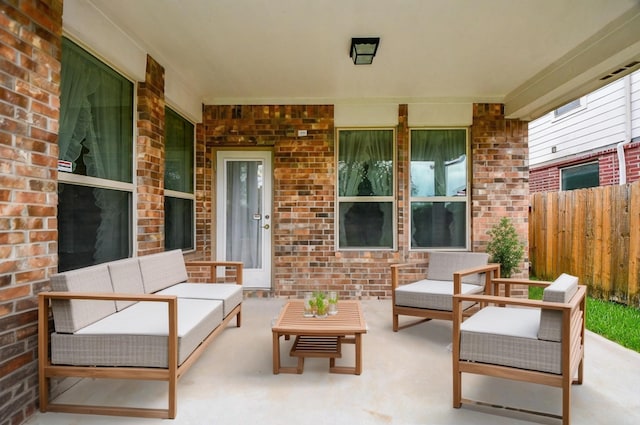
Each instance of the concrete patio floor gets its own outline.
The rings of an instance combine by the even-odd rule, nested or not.
[[[178,417],[174,420],[130,418],[38,412],[28,421],[28,425],[97,424],[198,424],[234,425],[241,424],[472,424],[476,425],[525,424],[560,424],[559,420],[515,411],[476,406],[451,407],[451,322],[431,321],[393,333],[391,326],[391,300],[362,300],[369,331],[363,338],[363,372],[361,376],[328,374],[328,359],[306,359],[304,374],[272,374],[272,354],[270,324],[286,299],[247,298],[244,303],[242,328],[235,328],[234,322],[212,344],[198,361],[178,382]],[[623,348],[592,333],[587,334],[584,385],[572,387],[572,424],[640,424],[640,354]],[[463,375],[463,397],[529,410],[543,410],[556,414],[560,413],[560,389],[491,378]],[[67,402],[117,403],[136,406],[166,407],[166,385],[152,382],[93,380],[83,380],[59,397]],[[346,345],[340,363],[353,363],[353,345]],[[283,364],[295,364],[283,342]]]

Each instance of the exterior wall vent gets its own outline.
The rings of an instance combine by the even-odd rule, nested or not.
[[[601,81],[604,81],[608,79],[624,72],[630,72],[639,65],[640,65],[640,61],[633,61],[628,64],[619,68],[600,78]]]

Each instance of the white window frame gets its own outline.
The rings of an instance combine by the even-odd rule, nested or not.
[[[395,127],[342,127],[336,129],[336,135],[335,162],[336,170],[335,175],[336,181],[335,204],[335,247],[336,251],[350,252],[357,251],[393,251],[397,250],[397,207],[398,203],[397,198],[397,169],[398,165],[397,152],[397,133]],[[338,168],[340,159],[339,154],[340,131],[360,131],[371,131],[380,130],[392,132],[392,193],[388,196],[375,196],[367,197],[367,201],[381,203],[386,202],[391,203],[392,217],[392,242],[390,247],[340,247],[340,230],[341,226],[340,217],[340,204],[362,200],[362,197],[355,196],[339,196],[339,175]]]
[[[136,147],[137,131],[136,115],[137,95],[137,85],[136,81],[114,66],[105,58],[89,48],[80,41],[71,36],[65,32],[62,36],[80,47],[88,54],[92,56],[118,74],[124,79],[128,81],[132,84],[132,137],[131,145],[132,151],[131,159],[132,175],[132,183],[124,182],[77,174],[66,171],[66,167],[58,163],[58,183],[120,191],[129,193],[131,198],[129,205],[129,256],[135,256],[138,246],[134,223],[137,223],[137,208],[135,207],[137,196],[136,176],[137,172]]]
[[[468,127],[414,127],[409,129],[409,151],[407,156],[408,160],[407,166],[408,180],[407,190],[408,206],[409,224],[407,234],[407,245],[410,251],[467,251],[470,249],[472,228],[471,215],[471,196],[472,178],[471,165],[470,132]],[[411,192],[411,161],[412,143],[411,136],[414,131],[421,131],[424,130],[465,130],[465,152],[467,161],[466,168],[466,179],[465,196],[413,196]],[[412,243],[413,223],[413,213],[412,204],[415,202],[453,202],[465,204],[465,242],[464,247],[414,247]]]
[[[598,180],[600,180],[600,172],[599,161],[595,160],[593,161],[589,161],[584,163],[576,164],[564,167],[559,168],[560,173],[559,174],[559,185],[560,191],[571,190],[577,190],[581,188],[571,189],[565,189],[564,185],[564,181],[563,174],[568,170],[574,169],[590,165],[598,165]],[[586,188],[588,187],[583,187]]]
[[[192,204],[192,215],[191,219],[192,225],[192,243],[193,247],[189,249],[183,249],[183,252],[188,253],[196,251],[196,237],[197,233],[196,228],[196,194],[195,196],[196,188],[196,123],[195,123],[179,112],[179,110],[167,103],[166,108],[171,109],[173,113],[181,117],[183,120],[187,121],[193,125],[193,130],[192,139],[193,147],[192,158],[193,164],[192,181],[193,193],[184,192],[165,189],[164,195],[166,200],[166,197],[191,200]],[[165,218],[165,227],[166,225],[166,216]],[[166,230],[165,232],[165,239],[166,237]],[[166,160],[166,154],[165,156],[165,162]]]

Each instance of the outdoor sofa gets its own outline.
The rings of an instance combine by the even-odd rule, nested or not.
[[[40,408],[41,412],[50,411],[164,418],[175,418],[177,409],[177,381],[198,358],[211,341],[235,318],[237,327],[241,326],[242,282],[243,266],[241,262],[186,262],[180,249],[161,253],[115,261],[57,274],[51,277],[52,291],[39,293],[39,374]],[[166,409],[154,409],[137,407],[82,405],[57,403],[49,401],[50,379],[66,377],[128,379],[166,381],[168,385],[168,404]],[[216,281],[216,268],[225,267],[226,283],[188,283],[187,266],[200,274],[206,271],[210,282]],[[49,331],[49,307],[53,312],[54,332]]]

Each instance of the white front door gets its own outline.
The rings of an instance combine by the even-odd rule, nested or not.
[[[242,261],[244,265],[243,287],[248,288],[271,289],[271,223],[272,183],[271,151],[218,151],[216,165],[216,258],[221,261]]]

